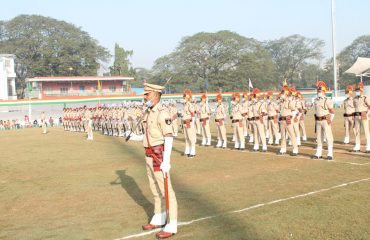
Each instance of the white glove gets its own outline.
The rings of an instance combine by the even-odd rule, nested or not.
[[[335,114],[334,113],[330,113],[330,122],[333,122]]]
[[[370,116],[370,110],[368,110],[367,113],[367,119],[370,119],[369,114]]]
[[[173,142],[173,137],[165,137],[164,140],[165,140],[164,145],[163,161],[161,164],[160,169],[161,169],[164,176],[167,174],[165,173],[169,173],[171,167],[170,162],[170,158],[172,150]]]

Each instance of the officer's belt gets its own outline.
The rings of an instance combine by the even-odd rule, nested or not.
[[[240,122],[242,121],[238,119],[234,119],[233,118],[232,123]]]
[[[193,121],[190,119],[186,120],[183,120],[183,123],[186,124],[191,123]]]
[[[268,116],[268,120],[273,120],[277,118],[276,114],[275,116]]]
[[[219,122],[224,120],[223,119],[215,119],[215,122]]]
[[[365,113],[366,115],[367,111],[362,111],[364,112],[356,112],[355,111],[354,116],[361,116],[362,113]]]
[[[281,121],[286,121],[286,120],[291,118],[291,116],[282,116],[278,119]]]
[[[354,113],[348,114],[344,113],[343,116],[346,117],[350,117],[354,116]]]
[[[318,121],[322,121],[327,119],[327,116],[320,116],[322,117],[315,116],[315,120]]]
[[[210,119],[208,118],[210,117],[205,117],[207,118],[200,118],[200,122],[202,122]]]

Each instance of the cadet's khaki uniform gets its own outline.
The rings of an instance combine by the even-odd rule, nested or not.
[[[258,101],[252,106],[254,118],[253,117],[255,127],[254,128],[254,145],[253,150],[257,151],[259,148],[259,143],[261,140],[262,145],[262,149],[263,151],[267,150],[266,140],[265,129],[263,121],[263,116],[266,115],[266,111],[267,112],[265,103],[261,100],[259,101]]]
[[[143,144],[146,150],[146,163],[147,175],[149,180],[150,188],[154,196],[154,214],[160,214],[165,212],[165,202],[164,177],[162,171],[160,170],[161,160],[164,148],[164,136],[167,134],[172,134],[172,121],[170,116],[164,107],[159,103],[146,112],[144,117],[145,135],[143,140]],[[169,205],[169,214],[170,222],[174,220],[177,221],[177,202],[175,194],[172,187],[170,175],[168,173],[168,183]],[[156,154],[148,156],[148,148]],[[159,156],[159,160],[153,158],[158,158],[155,156]]]
[[[287,133],[290,137],[292,142],[293,150],[293,154],[298,154],[298,146],[296,140],[292,123],[293,119],[292,118],[292,111],[294,111],[294,103],[290,97],[286,97],[281,99],[280,106],[280,113],[281,115],[279,121],[280,121],[281,137],[281,146],[280,153],[282,154],[286,153],[286,141],[287,137],[286,135]]]
[[[293,97],[294,107],[295,105],[294,110],[296,113],[296,115],[292,122],[294,131],[296,137],[297,145],[299,146],[301,145],[301,141],[299,125],[299,121],[302,115],[302,104],[300,100],[300,99]]]
[[[323,141],[322,137],[325,133],[326,140],[327,138],[328,150],[328,157],[333,157],[333,137],[330,120],[329,121],[327,120],[331,118],[330,112],[333,108],[333,104],[331,100],[329,98],[325,97],[319,97],[314,100],[315,113],[315,121],[316,119],[315,125],[317,144],[317,148],[315,156],[317,157],[321,157],[322,155],[322,151]]]
[[[242,113],[242,108],[240,104],[238,103],[234,103],[232,106],[232,114],[233,118],[232,120],[235,136],[235,143],[234,148],[237,149],[245,149],[245,140],[243,132],[243,125],[242,118],[243,120]]]
[[[249,126],[248,117],[248,113],[249,101],[246,101],[241,104],[242,106],[243,125],[243,131],[244,137],[247,137],[250,133],[249,134],[249,129],[248,124]]]
[[[89,140],[93,140],[92,122],[92,113],[90,112],[91,111],[87,109],[85,110],[84,119],[86,123],[86,130],[88,137],[87,139]]]
[[[201,130],[200,117],[200,110],[199,105],[195,102],[193,103],[194,107],[194,115],[195,113],[194,117],[196,130],[196,134],[201,134]]]
[[[226,148],[227,144],[226,132],[225,121],[224,122],[225,118],[226,112],[224,107],[223,104],[219,104],[216,109],[216,113],[215,120],[217,127],[217,136],[218,142],[216,146],[217,147],[221,147]]]
[[[248,111],[248,115],[247,113],[248,119],[247,117],[248,122],[249,134],[250,138],[249,139],[249,143],[253,143],[255,139],[255,133],[257,130],[255,129],[253,109],[253,105],[256,103],[252,100],[250,102],[249,100]]]
[[[211,144],[211,135],[210,128],[209,119],[211,112],[209,107],[207,103],[203,103],[203,101],[200,106],[200,119],[201,127],[202,141],[202,145],[205,145],[210,146]]]
[[[43,132],[43,134],[46,134],[47,133],[46,118],[45,114],[43,112],[40,117],[41,121],[42,128]]]
[[[173,128],[174,136],[177,136],[178,134],[178,112],[176,106],[171,106],[170,109],[170,114],[172,118],[172,122]]]
[[[366,152],[370,151],[370,137],[369,130],[368,117],[367,115],[370,108],[370,98],[366,96],[362,95],[354,97],[355,115],[354,125],[355,141],[355,146],[354,150],[358,151],[359,149],[360,151],[361,139],[360,130],[362,125],[364,132],[366,140]]]
[[[193,122],[194,110],[194,106],[191,102],[186,102],[184,107],[183,114],[184,133],[185,141],[185,150],[184,154],[186,155],[191,154],[191,155],[195,155],[196,134],[195,127],[195,123]]]
[[[350,140],[350,131],[353,131],[354,134],[354,114],[355,112],[354,101],[352,97],[347,97],[344,101],[343,105],[344,109],[344,115],[343,113],[344,119],[345,134],[344,143],[347,144],[348,144]]]
[[[273,144],[273,140],[275,136],[275,143],[276,145],[279,144],[279,140],[280,138],[279,133],[278,120],[279,106],[273,101],[271,101],[267,103],[267,108],[268,122],[269,140],[268,144]]]
[[[301,101],[301,108],[302,106],[301,112],[302,110],[301,115],[299,119],[299,127],[302,132],[302,140],[305,141],[307,140],[307,137],[305,125],[305,115],[307,111],[306,106],[305,100],[303,99],[299,100]]]

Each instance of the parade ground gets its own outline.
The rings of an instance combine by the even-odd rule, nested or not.
[[[306,124],[309,140],[303,143],[298,157],[276,155],[279,146],[269,146],[267,153],[251,152],[252,147],[249,143],[245,152],[231,150],[231,127],[228,123],[229,149],[222,150],[211,147],[202,147],[197,144],[197,155],[192,160],[183,156],[184,138],[182,133],[175,139],[171,165],[172,182],[178,200],[179,212],[179,223],[178,232],[172,239],[337,239],[370,239],[370,154],[364,154],[364,146],[361,153],[348,152],[353,148],[353,133],[349,145],[342,144],[344,133],[342,112],[338,110],[334,122],[333,131],[335,140],[333,161],[326,161],[326,150],[321,160],[310,160],[315,151],[313,111],[308,111]],[[0,131],[1,158],[0,163],[0,239],[56,239],[60,240],[105,239],[155,239],[155,232],[143,232],[141,228],[153,214],[153,201],[146,174],[142,142],[125,142],[123,138],[105,136],[98,132],[94,132],[94,141],[87,141],[85,133],[67,132],[60,128],[49,128],[48,134],[43,134],[40,128]],[[213,123],[213,146],[216,136]]]

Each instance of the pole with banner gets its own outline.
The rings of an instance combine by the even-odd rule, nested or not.
[[[32,115],[31,102],[31,98],[32,86],[31,82],[28,81],[27,84],[28,100],[29,100],[28,113],[29,119],[29,123],[32,124]]]

